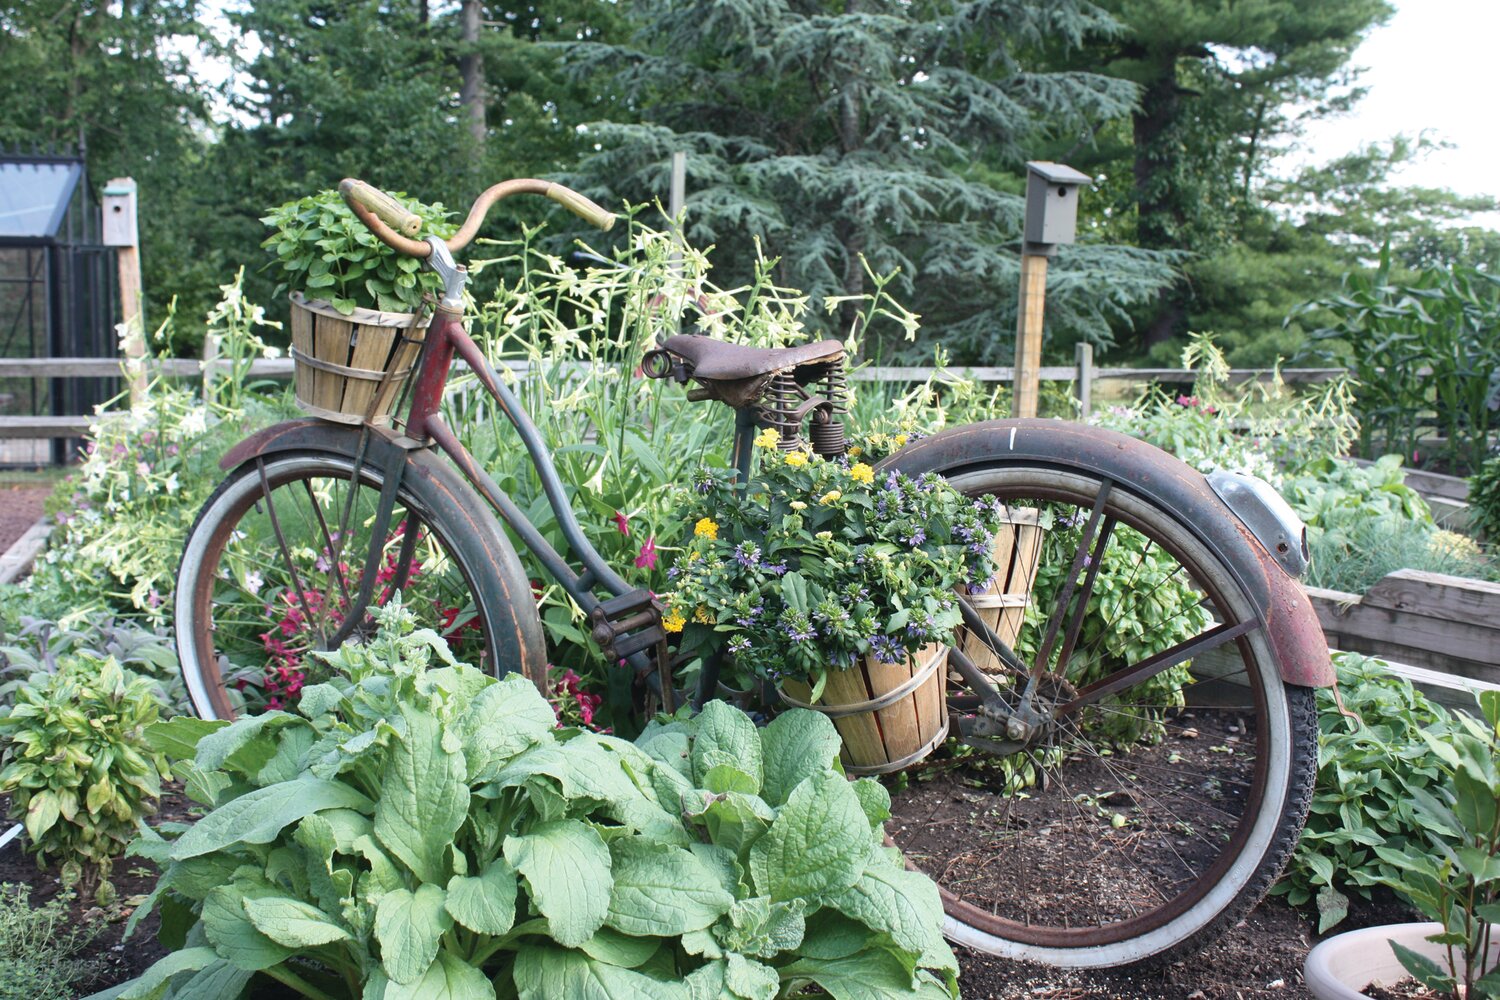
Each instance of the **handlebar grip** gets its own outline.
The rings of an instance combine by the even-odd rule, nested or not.
[[[553,183],[546,190],[546,195],[592,225],[604,231],[610,230],[616,221],[616,214],[607,211],[585,196],[562,185]]]
[[[413,237],[421,230],[422,218],[407,209],[393,197],[361,180],[346,178],[340,184],[340,193],[348,204],[363,206],[401,235]]]

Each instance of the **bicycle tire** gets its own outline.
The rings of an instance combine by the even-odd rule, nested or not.
[[[531,588],[512,546],[489,511],[457,502],[464,486],[451,471],[434,462],[422,475],[405,474],[396,496],[396,517],[414,516],[426,544],[457,565],[444,597],[451,601],[467,596],[473,606],[454,603],[448,626],[478,631],[478,665],[497,676],[517,669],[540,687],[545,686],[545,645]],[[245,461],[225,478],[203,505],[185,542],[176,591],[177,643],[181,670],[196,712],[203,718],[231,718],[244,706],[229,691],[215,639],[223,633],[215,619],[224,612],[218,596],[230,580],[226,550],[246,534],[247,518],[263,506],[274,511],[278,501],[262,505],[266,485],[276,494],[287,486],[302,486],[310,499],[329,483],[348,484],[355,463],[351,456],[330,452],[290,450]],[[358,498],[374,498],[383,484],[383,470],[371,464],[361,464]],[[328,506],[329,523],[319,526],[325,538],[338,533],[329,529],[338,504]],[[407,607],[419,596],[418,588],[408,580]],[[442,611],[433,608],[438,620],[419,618],[419,624],[441,626]],[[302,527],[309,532],[322,517],[309,519],[304,512]],[[294,612],[300,602],[287,596],[283,602]],[[351,553],[363,550],[365,539],[349,545]],[[245,631],[251,642],[262,622]],[[283,523],[276,531],[281,536],[293,525]],[[277,546],[272,553],[288,552],[292,546]],[[395,538],[405,528],[391,525]],[[289,521],[285,508],[278,521]]]
[[[917,782],[895,796],[891,829],[913,866],[928,871],[939,884],[946,912],[945,933],[958,944],[1006,957],[1070,967],[1146,966],[1166,962],[1197,950],[1263,898],[1294,849],[1309,807],[1318,756],[1314,689],[1285,684],[1265,628],[1255,628],[1220,647],[1237,653],[1253,714],[1240,720],[1245,741],[1224,747],[1231,756],[1251,754],[1231,772],[1181,763],[1189,750],[1169,720],[1157,747],[1091,748],[1080,732],[1055,747],[1056,758],[1029,758],[1050,781],[1044,788],[986,790],[1007,801],[1001,819],[991,819],[1000,805],[971,801],[971,833],[934,849],[933,835],[921,832],[919,810],[940,811],[936,786],[923,792]],[[1204,506],[1187,509],[1170,497],[1203,495],[1198,474],[1177,462],[1181,491],[1144,481],[1137,443],[1101,431],[1081,456],[1076,447],[1036,447],[1048,425],[998,421],[993,427],[968,428],[970,445],[956,461],[942,443],[900,451],[880,465],[912,474],[937,471],[963,493],[1013,502],[1101,507],[1102,515],[1172,555],[1218,620],[1239,622],[1259,617],[1251,583],[1255,567],[1234,564],[1203,530]],[[1195,809],[1211,818],[1196,835],[1204,844],[1168,839],[1181,815]],[[1189,706],[1196,719],[1214,720],[1228,711]],[[1220,817],[1204,811],[1210,794],[1220,795]],[[1152,476],[1175,467],[1158,454]],[[1032,446],[1017,450],[1016,431],[1027,432]],[[1226,773],[1238,776],[1244,789],[1231,788]],[[1227,672],[1216,676],[1221,686],[1238,678]],[[1063,858],[1065,841],[1080,859]],[[1022,821],[1043,824],[1018,833]],[[1017,790],[1032,796],[1017,807]],[[1044,631],[1045,618],[1026,626]],[[989,839],[974,848],[976,834]]]

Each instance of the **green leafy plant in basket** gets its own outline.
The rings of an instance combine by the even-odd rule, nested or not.
[[[1500,963],[1490,966],[1494,928],[1500,921],[1500,691],[1479,694],[1480,719],[1458,714],[1456,730],[1442,738],[1422,734],[1450,771],[1450,780],[1429,789],[1409,789],[1422,823],[1435,834],[1427,851],[1376,846],[1375,850],[1397,873],[1382,880],[1444,928],[1427,940],[1446,946],[1446,961],[1440,964],[1393,941],[1390,945],[1407,970],[1422,984],[1456,999],[1500,998]]]
[[[1002,508],[996,503],[970,500],[931,474],[915,480],[892,472],[877,475],[868,464],[827,461],[800,451],[783,453],[776,448],[774,430],[757,439],[760,463],[746,490],[739,487],[731,474],[705,470],[683,498],[679,514],[695,531],[671,571],[675,588],[667,603],[666,628],[683,632],[683,650],[726,650],[739,670],[773,681],[786,677],[809,678],[815,702],[830,669],[847,669],[865,655],[893,664],[931,644],[950,644],[961,619],[954,588],[984,585],[995,572],[991,543]]]
[[[296,712],[269,712],[229,724],[180,719],[152,728],[150,738],[181,761],[187,792],[210,811],[171,840],[150,833],[133,848],[163,868],[157,889],[135,918],[157,908],[170,953],[133,982],[94,998],[235,998],[261,995],[266,977],[315,1000],[543,1000],[603,996],[669,1000],[773,1000],[818,988],[840,997],[856,982],[867,997],[956,997],[956,962],[941,936],[942,909],[936,888],[925,876],[907,871],[883,839],[890,798],[875,782],[849,782],[838,768],[839,740],[830,722],[811,712],[788,713],[763,731],[723,702],[710,702],[698,717],[651,725],[638,743],[559,726],[533,685],[514,675],[499,680],[453,661],[437,633],[415,630],[409,613],[388,606],[371,641],[348,644],[328,657],[337,677],[305,689]]]
[[[274,231],[261,245],[269,251],[284,283],[277,292],[278,296],[286,288],[304,293],[309,300],[326,300],[341,313],[349,316],[358,307],[404,313],[418,312],[425,291],[441,292],[441,281],[435,274],[421,270],[420,260],[402,255],[386,247],[362,224],[336,191],[328,190],[278,206],[261,220]],[[457,230],[440,204],[427,205],[401,197],[402,203],[423,220],[422,234],[447,238]]]

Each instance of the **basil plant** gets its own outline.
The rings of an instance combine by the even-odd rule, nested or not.
[[[699,716],[650,725],[639,743],[558,726],[546,700],[515,674],[499,681],[453,660],[442,640],[398,609],[384,611],[377,635],[327,656],[337,679],[305,689],[296,712],[272,712],[227,723],[178,718],[147,733],[158,749],[181,760],[186,790],[210,811],[189,828],[144,836],[133,848],[163,868],[157,888],[133,919],[156,908],[171,953],[132,981],[95,998],[230,998],[256,995],[260,976],[317,1000],[470,1000],[640,997],[649,1000],[767,1000],[787,996],[957,997],[955,958],[940,936],[942,912],[936,887],[883,842],[890,798],[874,781],[849,782],[838,768],[839,739],[830,722],[811,711],[784,714],[763,731],[724,702],[710,703]]]

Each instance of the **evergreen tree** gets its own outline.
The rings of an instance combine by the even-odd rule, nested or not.
[[[671,152],[688,151],[687,237],[718,245],[717,266],[748,278],[759,243],[780,260],[778,280],[819,296],[858,295],[867,289],[866,260],[877,273],[900,269],[896,295],[924,316],[924,328],[962,361],[1007,359],[1012,349],[1022,203],[1017,169],[1030,153],[1055,137],[1075,134],[1087,122],[1128,114],[1135,88],[1093,72],[1040,72],[1043,55],[1075,50],[1087,39],[1110,29],[1109,21],[1084,0],[940,0],[919,4],[885,0],[641,0],[626,10],[635,33],[624,44],[588,43],[569,47],[570,63],[581,77],[609,79],[614,105],[609,120],[588,127],[598,151],[582,164],[577,177],[593,193],[612,200],[665,198]],[[1087,242],[1062,251],[1053,270],[1047,315],[1053,332],[1109,343],[1111,321],[1165,284],[1170,268],[1161,255]],[[829,325],[847,334],[855,312],[846,308]],[[930,344],[903,350],[925,356]],[[887,342],[886,358],[904,349]]]

